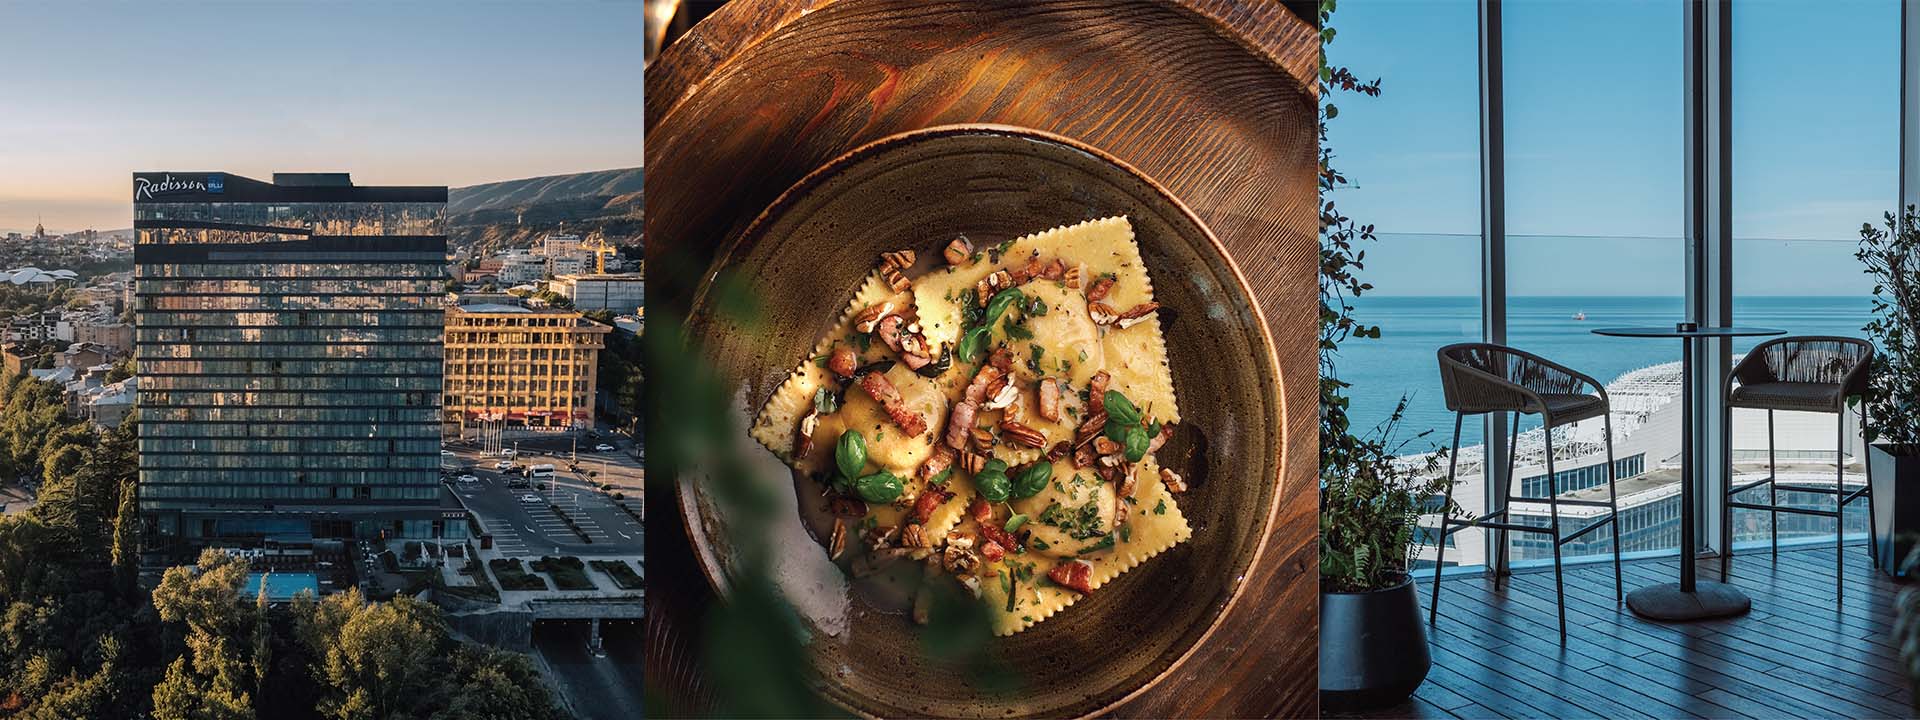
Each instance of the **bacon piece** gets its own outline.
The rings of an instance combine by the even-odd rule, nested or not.
[[[1048,571],[1048,577],[1057,584],[1083,594],[1090,594],[1092,589],[1090,585],[1091,564],[1086,561],[1076,559],[1063,562]]]
[[[951,265],[961,265],[969,260],[973,252],[973,247],[970,241],[963,236],[953,240],[943,249],[943,257]]]
[[[874,332],[887,347],[898,353],[902,348],[902,338],[901,327],[906,320],[898,315],[888,315],[879,321],[876,326]]]
[[[985,401],[988,395],[988,389],[1004,376],[1004,370],[990,365],[981,366],[975,376],[963,392],[963,400],[977,404]]]
[[[976,497],[971,503],[968,510],[969,514],[975,521],[984,524],[990,524],[992,519],[992,507],[984,498]]]
[[[908,437],[916,437],[927,430],[927,424],[924,418],[907,408],[901,395],[884,374],[877,372],[868,372],[860,378],[860,387],[882,405],[892,422],[898,426]]]
[[[830,355],[827,365],[827,369],[843,381],[853,375],[858,365],[858,360],[853,350],[846,346],[836,346]]]
[[[963,400],[952,407],[944,440],[947,446],[955,450],[965,450],[968,446],[978,405],[974,400]]]
[[[1086,292],[1086,299],[1090,302],[1095,302],[1103,300],[1109,295],[1116,281],[1113,276],[1102,276],[1094,281],[1088,288]]]
[[[979,547],[979,553],[982,558],[990,562],[995,562],[1005,558],[1005,548],[992,540],[988,540],[981,543]]]
[[[1061,393],[1059,380],[1051,377],[1041,379],[1038,389],[1038,414],[1047,421],[1056,422],[1060,421],[1060,411]]]
[[[1105,415],[1104,396],[1109,387],[1111,377],[1108,372],[1103,370],[1092,376],[1089,381],[1088,405],[1091,413]],[[1104,417],[1101,422],[1104,424]]]
[[[919,477],[924,480],[929,480],[950,468],[955,458],[955,453],[953,449],[942,445],[935,445],[930,455],[919,467]]]
[[[954,493],[929,489],[928,491],[922,493],[915,503],[911,515],[916,524],[924,524],[929,521],[933,512],[942,504],[953,497]]]
[[[901,361],[910,369],[917,371],[931,363],[933,359],[927,356],[904,351],[900,356]]]
[[[1048,460],[1058,460],[1070,457],[1073,453],[1073,448],[1071,443],[1067,441],[1060,441],[1054,445],[1047,451],[1046,456]]]
[[[1009,550],[1017,548],[1019,544],[1017,540],[1001,528],[990,523],[984,523],[980,528],[980,534],[982,538],[990,543],[997,544],[1003,548]]]

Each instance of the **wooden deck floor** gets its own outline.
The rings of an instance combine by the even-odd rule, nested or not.
[[[1848,547],[1844,600],[1835,605],[1832,546],[1782,551],[1776,564],[1764,550],[1734,557],[1731,582],[1753,598],[1753,611],[1737,618],[1672,625],[1645,622],[1615,603],[1611,563],[1571,567],[1566,574],[1568,643],[1558,644],[1552,573],[1522,572],[1499,593],[1482,577],[1450,578],[1443,584],[1432,669],[1424,685],[1409,702],[1369,715],[1375,717],[1836,718],[1910,717],[1909,692],[1890,633],[1898,584],[1872,569],[1863,547]],[[1627,590],[1678,578],[1675,559],[1626,562],[1623,579]],[[1717,578],[1718,562],[1701,560],[1701,577]],[[1432,590],[1422,582],[1423,615]]]

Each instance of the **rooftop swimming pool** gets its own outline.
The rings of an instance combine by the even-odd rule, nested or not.
[[[243,592],[245,597],[252,598],[257,596],[264,581],[268,599],[271,602],[291,601],[296,594],[302,591],[308,591],[316,597],[320,595],[318,577],[315,573],[299,573],[276,572],[272,573],[249,573]]]

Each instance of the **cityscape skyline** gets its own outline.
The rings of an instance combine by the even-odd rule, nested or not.
[[[110,6],[85,4],[0,4],[0,26],[34,29],[9,39],[11,52],[47,62],[15,63],[0,71],[0,96],[30,100],[0,118],[0,232],[28,232],[40,222],[52,233],[124,229],[132,226],[125,185],[128,174],[170,167],[217,169],[258,177],[289,171],[352,171],[359,183],[451,187],[641,165],[643,152],[634,127],[642,112],[641,83],[612,81],[588,68],[640,68],[641,48],[627,37],[642,21],[639,3],[509,5],[387,4],[353,2],[328,4]],[[168,46],[185,49],[186,62],[153,47],[154,27],[168,27]],[[340,50],[341,37],[355,38],[355,51]]]

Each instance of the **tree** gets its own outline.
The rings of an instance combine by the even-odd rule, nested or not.
[[[114,587],[122,597],[131,597],[136,593],[139,559],[139,533],[140,521],[137,500],[137,485],[133,482],[122,482],[120,498],[114,521],[112,552],[112,565],[114,572]]]
[[[328,692],[321,705],[325,715],[343,720],[414,715],[433,696],[435,660],[441,657],[447,637],[446,628],[435,607],[402,595],[389,602],[364,604],[352,608],[334,641],[324,652],[321,681]]]
[[[187,653],[176,659],[153,694],[156,718],[220,718],[253,717],[250,689],[256,685],[248,657],[251,637],[257,626],[254,606],[240,603],[240,591],[250,570],[248,560],[210,548],[202,552],[196,566],[168,568],[151,598],[162,622],[186,624]]]
[[[461,645],[452,653],[450,670],[442,675],[451,681],[441,683],[441,709],[428,716],[433,720],[535,720],[561,717],[542,678],[526,656],[483,646]]]

